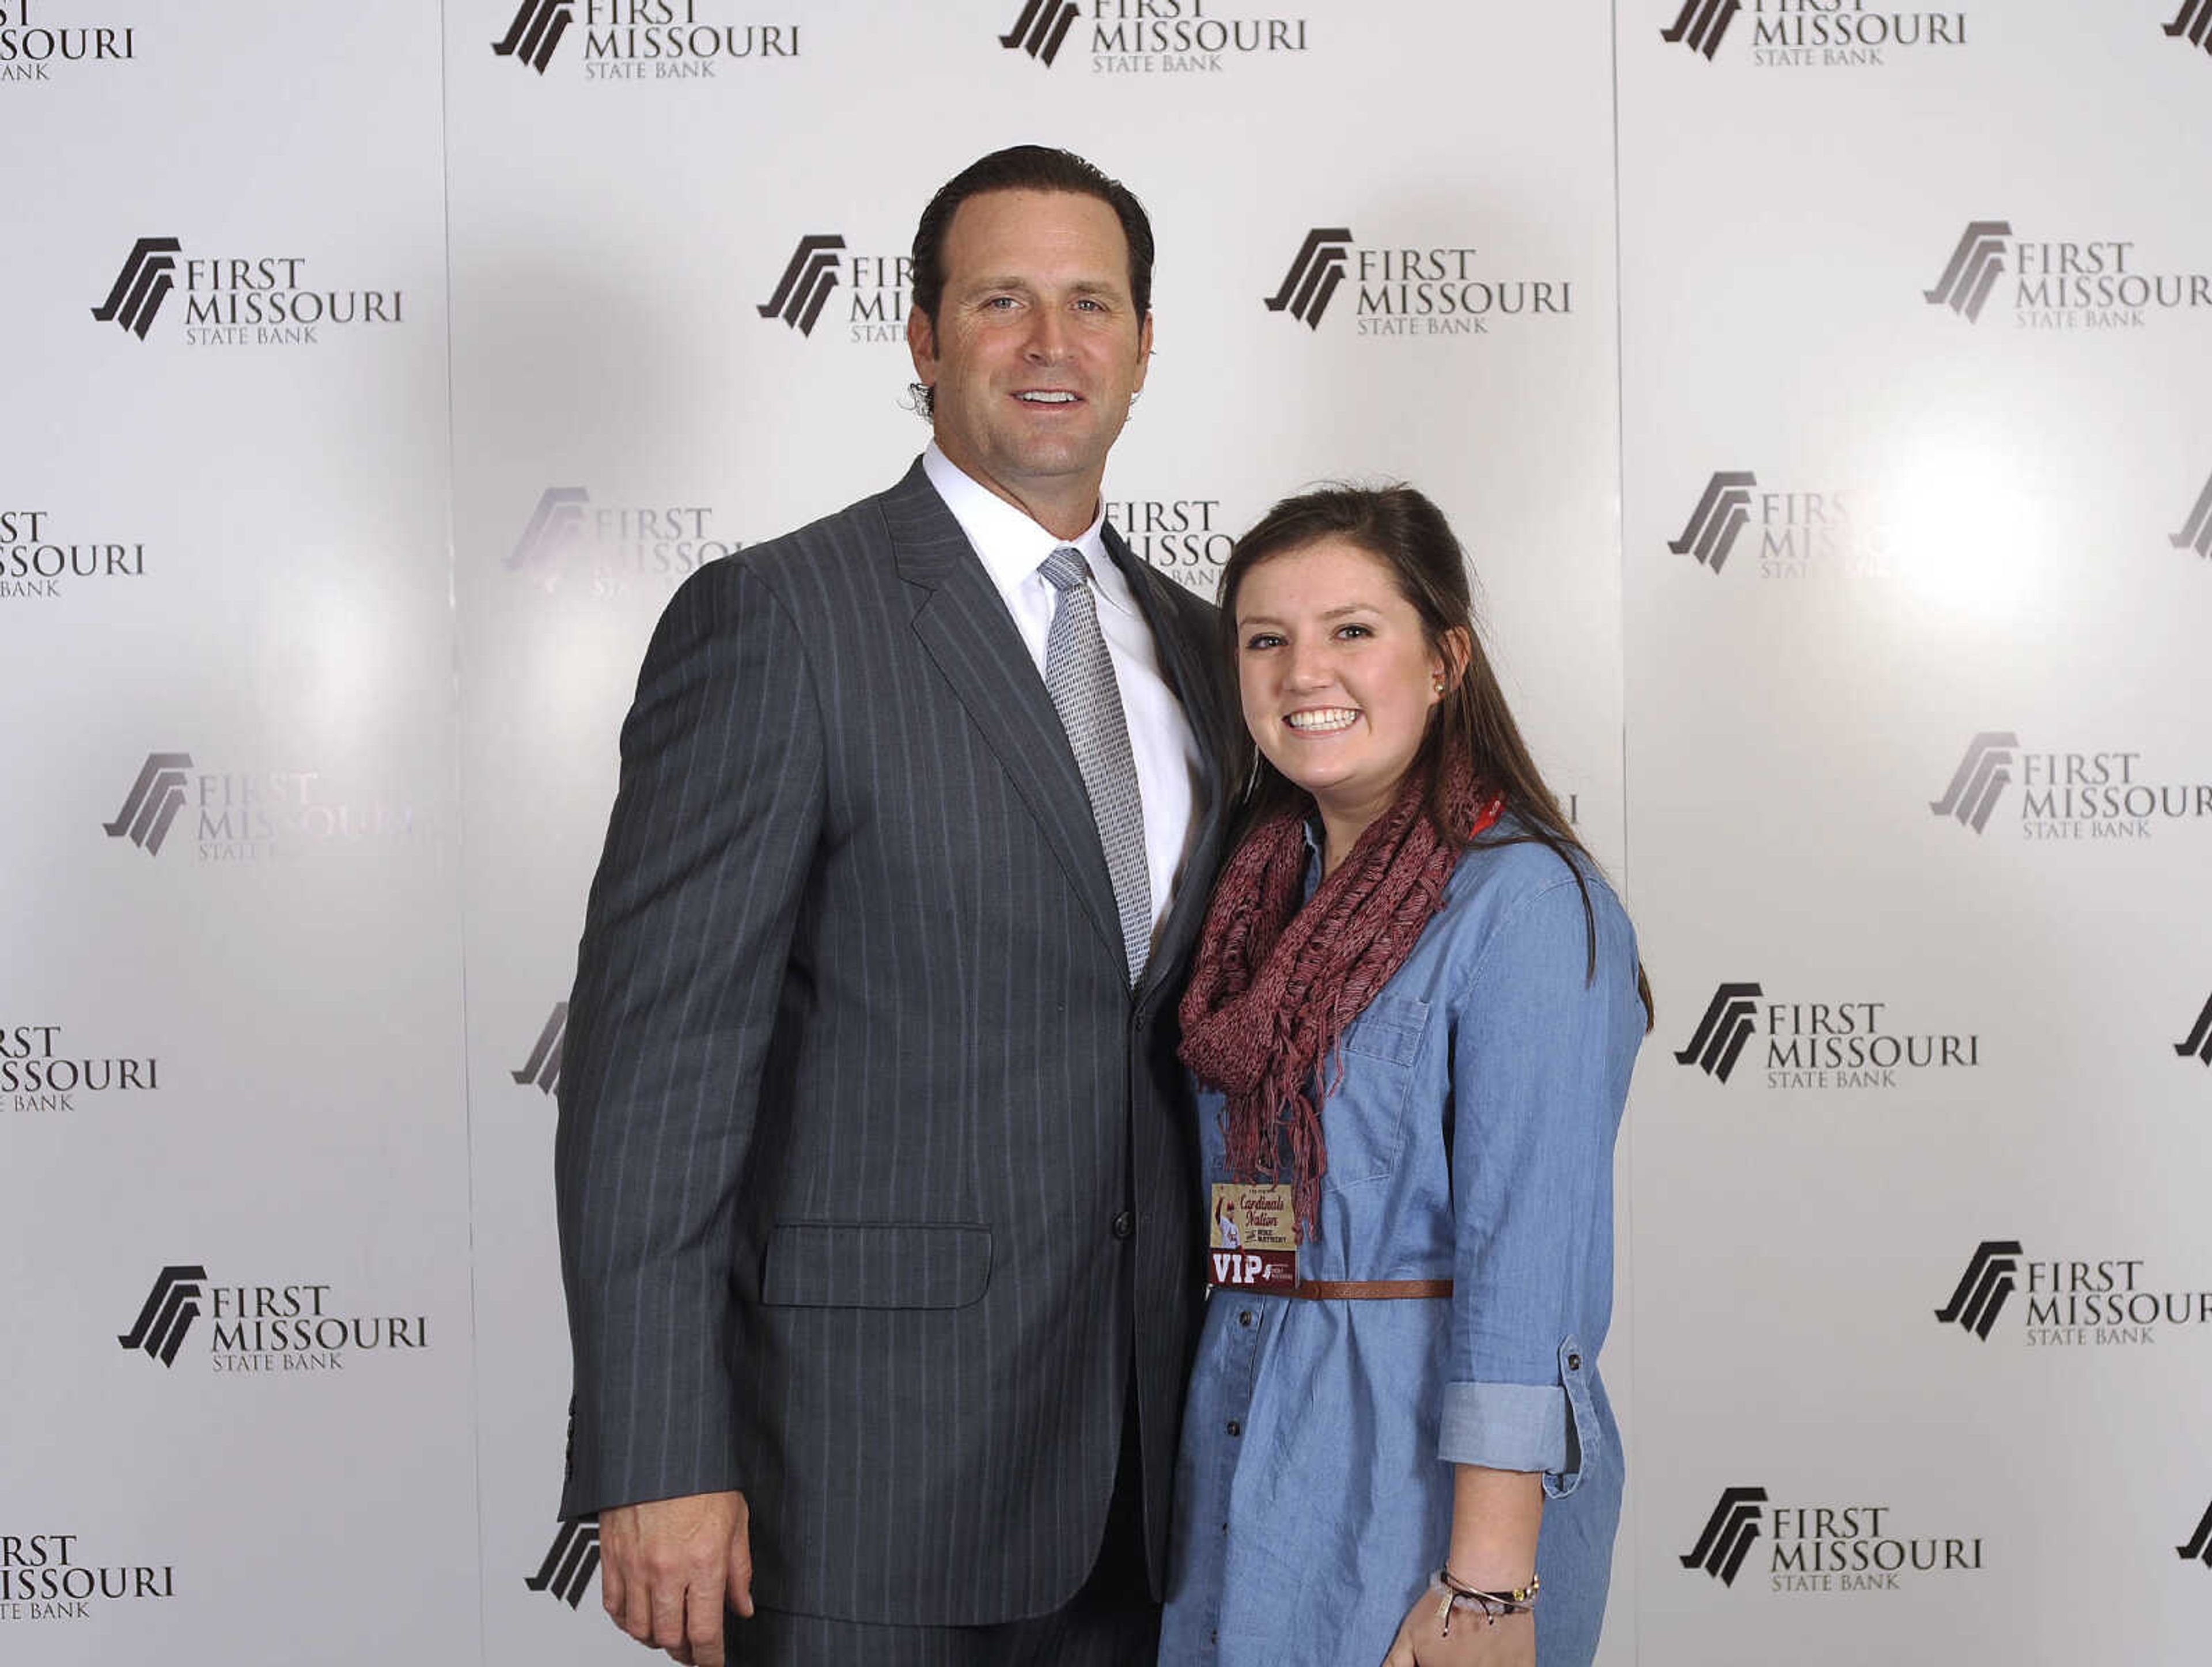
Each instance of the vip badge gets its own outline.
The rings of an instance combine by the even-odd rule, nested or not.
[[[1281,1184],[1215,1183],[1212,1187],[1208,1281],[1212,1286],[1288,1292],[1297,1283],[1295,1221],[1291,1186]]]

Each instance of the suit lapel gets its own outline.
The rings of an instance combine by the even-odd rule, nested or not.
[[[1090,803],[1060,720],[1006,605],[960,527],[918,463],[881,501],[898,571],[920,593],[913,628],[1028,805],[1106,947],[1118,962],[1124,954],[1117,908]]]
[[[1197,830],[1177,891],[1158,938],[1137,997],[1141,1007],[1151,1007],[1165,987],[1181,983],[1181,972],[1204,921],[1228,819],[1228,796],[1222,776],[1222,761],[1227,755],[1225,725],[1236,720],[1228,710],[1224,680],[1212,660],[1218,646],[1205,634],[1192,632],[1178,620],[1164,588],[1173,584],[1137,557],[1110,525],[1104,529],[1105,546],[1131,587],[1153,637],[1161,663],[1192,727],[1199,746],[1201,776]]]

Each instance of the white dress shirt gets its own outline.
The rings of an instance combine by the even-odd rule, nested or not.
[[[1099,623],[1120,689],[1141,799],[1155,944],[1197,830],[1195,811],[1201,777],[1198,742],[1186,715],[1161,670],[1156,644],[1128,583],[1103,546],[1103,508],[1080,538],[1057,538],[1019,508],[991,493],[952,464],[933,441],[922,456],[926,475],[961,526],[1012,616],[1042,679],[1044,674],[1048,636],[1058,594],[1038,569],[1054,549],[1071,545],[1083,553],[1090,569]]]

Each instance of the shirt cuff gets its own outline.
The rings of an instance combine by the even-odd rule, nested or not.
[[[1567,1395],[1562,1386],[1494,1383],[1451,1383],[1444,1385],[1437,1457],[1446,1462],[1510,1471],[1558,1473],[1567,1461]]]

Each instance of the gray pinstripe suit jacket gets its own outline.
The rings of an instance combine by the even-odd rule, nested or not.
[[[1175,1007],[1216,865],[1224,795],[1212,773],[1234,707],[1206,607],[1109,537],[1208,760],[1199,839],[1142,988],[1131,997],[1102,847],[1065,733],[1003,600],[918,464],[891,491],[701,570],[673,598],[648,648],[623,738],[621,785],[587,912],[564,1053],[556,1166],[562,1261],[575,1357],[574,1413],[562,1513],[735,1486],[751,1506],[757,1597],[772,1606],[871,1622],[982,1625],[1053,1609],[1088,1575],[1113,1486],[1127,1384],[1139,1394],[1148,1550],[1156,1591],[1164,1572],[1168,1497],[1200,1278],[1194,1128],[1175,1052]]]

